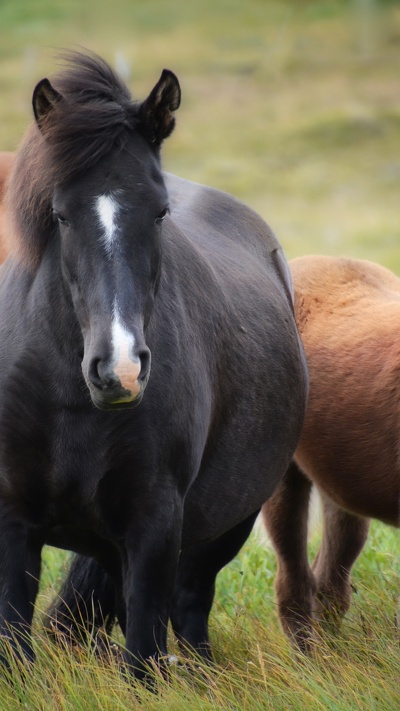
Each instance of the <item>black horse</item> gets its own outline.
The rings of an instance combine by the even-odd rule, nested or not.
[[[217,571],[234,556],[249,534],[256,515],[287,469],[301,432],[307,389],[306,367],[294,320],[289,272],[279,243],[262,219],[231,196],[161,173],[159,151],[162,140],[172,132],[181,92],[175,75],[166,69],[145,102],[135,102],[108,65],[97,56],[73,54],[53,85],[44,78],[32,94],[35,119],[18,152],[9,183],[7,203],[17,250],[1,269],[0,300],[0,633],[29,659],[34,658],[29,636],[44,544],[70,549],[97,561],[91,572],[103,571],[113,583],[113,601],[126,633],[126,660],[141,678],[148,659],[166,655],[166,633],[169,617],[181,642],[209,656],[207,625]],[[90,595],[90,567],[86,578],[81,568],[82,597]]]

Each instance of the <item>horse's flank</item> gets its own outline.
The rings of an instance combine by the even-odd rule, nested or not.
[[[300,442],[296,451],[296,463],[339,505],[359,515],[375,518],[399,526],[400,468],[398,463],[400,411],[399,387],[400,357],[399,325],[400,321],[400,280],[389,270],[367,261],[321,257],[303,257],[291,262],[295,288],[295,303],[296,319],[308,359],[310,374],[310,388],[308,408]]]

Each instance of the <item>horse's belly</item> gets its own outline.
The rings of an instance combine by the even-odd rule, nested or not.
[[[303,438],[295,454],[296,461],[304,473],[326,494],[340,507],[351,513],[364,517],[377,519],[394,526],[400,526],[400,479],[398,471],[391,467],[391,462],[387,462],[384,452],[372,451],[367,445],[361,453],[353,441],[339,444],[332,442],[330,446],[314,447]]]
[[[399,381],[397,368],[389,357],[377,347],[373,349],[369,343],[350,345],[342,341],[334,348],[324,346],[329,339],[325,333],[319,345],[306,334],[305,349],[308,358],[310,378],[310,393],[303,430],[295,455],[296,461],[300,467],[332,500],[345,509],[358,515],[378,519],[393,525],[400,526],[400,501],[399,432],[400,414],[398,401]],[[347,339],[351,336],[351,329],[349,324]]]
[[[282,428],[282,435],[266,441],[265,431],[258,441],[255,437],[243,447],[235,447],[233,441],[230,448],[221,448],[202,470],[186,496],[184,514],[183,537],[182,546],[217,538],[247,518],[261,507],[264,502],[271,496],[289,464],[295,443],[296,432],[292,431],[290,437],[286,437],[287,431]]]

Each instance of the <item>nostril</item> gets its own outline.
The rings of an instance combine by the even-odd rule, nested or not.
[[[109,388],[119,384],[119,379],[113,371],[108,370],[103,361],[99,358],[93,358],[90,364],[88,375],[90,381],[96,388],[101,389]]]
[[[139,356],[141,366],[139,378],[140,381],[147,379],[150,371],[151,359],[151,354],[148,348],[144,349],[138,354]]]
[[[99,373],[99,369],[100,359],[96,358],[90,362],[88,372],[88,377],[90,381],[95,387],[100,388],[102,384],[102,381]]]

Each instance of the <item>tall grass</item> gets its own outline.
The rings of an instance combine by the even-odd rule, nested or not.
[[[211,617],[211,636],[216,662],[210,669],[195,659],[173,666],[168,681],[154,671],[156,694],[123,676],[111,648],[99,659],[91,649],[58,648],[43,635],[38,615],[34,636],[37,661],[33,671],[14,665],[12,686],[6,679],[0,679],[0,709],[16,709],[16,698],[20,708],[70,711],[100,709],[124,711],[130,709],[178,711],[213,709],[261,710],[348,709],[394,711],[399,705],[400,651],[400,627],[396,618],[400,580],[397,532],[374,522],[368,543],[354,570],[353,583],[356,591],[353,595],[352,606],[337,637],[324,633],[312,659],[305,658],[292,650],[280,630],[275,610],[273,590],[275,559],[269,546],[256,531],[238,557],[219,576],[215,603]],[[310,546],[312,556],[318,544],[319,530],[313,534]],[[49,593],[44,589],[37,608],[45,608]],[[179,654],[171,635],[170,652]],[[53,559],[52,566],[55,571],[57,562]],[[117,642],[124,641],[117,635]]]

